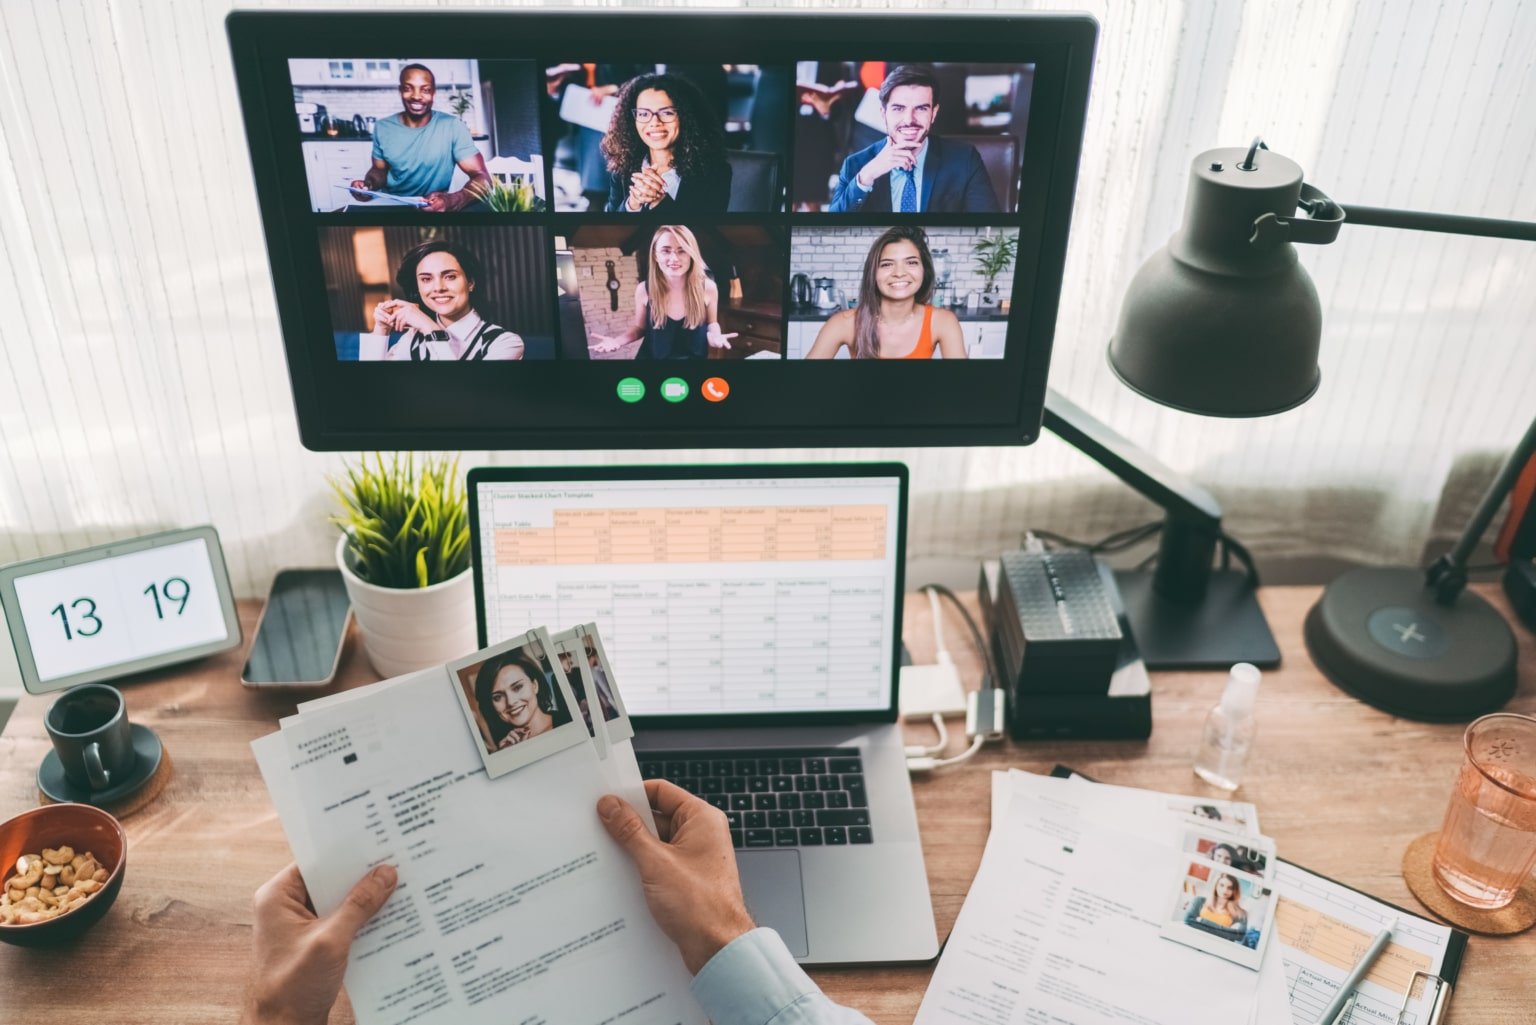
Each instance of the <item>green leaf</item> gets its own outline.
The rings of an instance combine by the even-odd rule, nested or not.
[[[356,465],[346,465],[342,474],[327,479],[340,508],[328,520],[342,530],[357,574],[368,582],[387,587],[424,587],[450,579],[467,568],[470,560],[467,496],[457,456],[424,457],[419,464],[413,454],[364,453]]]

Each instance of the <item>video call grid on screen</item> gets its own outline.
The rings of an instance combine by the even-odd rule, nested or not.
[[[901,484],[897,477],[768,478],[738,479],[480,481],[475,488],[484,641],[492,644],[538,627],[596,621],[615,667],[631,715],[678,717],[749,713],[874,712],[888,708],[892,694]]]
[[[658,444],[719,445],[1028,442],[1037,434],[1095,29],[1086,18],[826,16],[814,40],[772,13],[697,14],[593,11],[580,15],[308,15],[248,11],[229,18],[304,441],[312,447],[401,446],[633,447]],[[697,45],[678,47],[681,30],[716,41],[722,64],[698,63]],[[621,381],[638,378],[644,395],[628,402]],[[475,45],[444,47],[458,25]],[[907,315],[885,319],[886,302]]]

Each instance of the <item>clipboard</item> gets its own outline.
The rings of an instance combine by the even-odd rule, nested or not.
[[[1450,928],[1450,932],[1440,975],[1419,971],[1415,972],[1397,1013],[1397,1022],[1401,1021],[1419,979],[1424,978],[1425,984],[1435,986],[1429,1014],[1424,1025],[1439,1025],[1445,1014],[1459,974],[1470,934],[1447,924],[1425,916],[1314,871],[1287,859],[1277,859],[1297,870],[1326,883],[1349,890],[1392,912],[1438,927]],[[1058,762],[1050,771],[1049,776],[1063,779],[1075,776],[1091,782],[1101,782]]]

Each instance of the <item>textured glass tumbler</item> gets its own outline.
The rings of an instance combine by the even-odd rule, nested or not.
[[[1465,761],[1456,780],[1432,862],[1434,878],[1450,896],[1474,908],[1495,909],[1509,905],[1536,864],[1536,718],[1500,712],[1480,718],[1469,725],[1464,736]]]

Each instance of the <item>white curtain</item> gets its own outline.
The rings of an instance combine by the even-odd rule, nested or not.
[[[1125,391],[1107,370],[1103,352],[1132,272],[1178,225],[1190,162],[1201,149],[1245,144],[1256,133],[1306,168],[1308,178],[1339,201],[1536,220],[1536,5],[1527,0],[1285,0],[1092,0],[997,7],[1090,10],[1102,25],[1051,377],[1054,386],[1221,497],[1232,530],[1269,563],[1308,553],[1375,561],[1417,559],[1453,465],[1474,453],[1507,451],[1536,410],[1536,245],[1355,227],[1329,247],[1301,247],[1324,304],[1323,390],[1301,409],[1264,421],[1218,422],[1167,411]],[[237,591],[259,595],[279,566],[327,563],[332,548],[324,477],[342,458],[306,452],[299,444],[223,23],[226,6],[206,0],[5,0],[0,18],[0,563],[165,528],[211,522],[221,531]],[[977,555],[1015,545],[1026,525],[1091,537],[1159,514],[1075,451],[1049,438],[1025,449],[674,453],[689,460],[898,457],[912,464],[916,493],[908,548],[917,564],[972,566]],[[624,461],[633,453],[465,453],[466,462]],[[806,0],[806,8],[946,6]],[[956,0],[954,9],[995,5]]]

